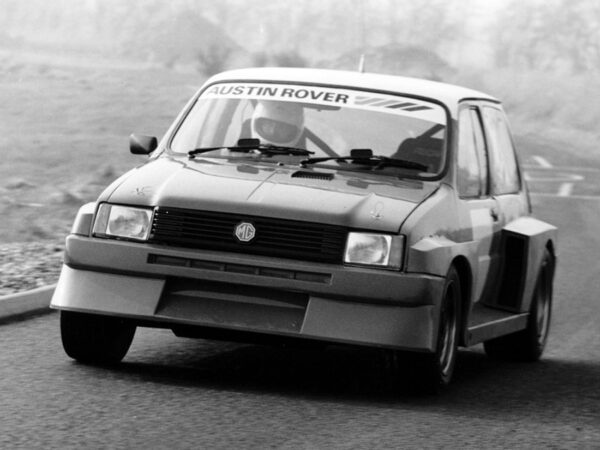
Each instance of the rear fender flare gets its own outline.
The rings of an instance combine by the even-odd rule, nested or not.
[[[497,300],[497,306],[503,309],[516,312],[528,312],[546,248],[550,250],[553,258],[551,275],[553,278],[557,232],[556,227],[542,221],[529,217],[523,217],[512,222],[503,228],[501,238],[503,257],[501,284]]]

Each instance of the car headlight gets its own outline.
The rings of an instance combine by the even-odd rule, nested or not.
[[[99,207],[93,229],[93,236],[110,237],[138,240],[147,240],[151,229],[152,209],[115,205],[104,203]]]
[[[400,269],[402,265],[402,260],[404,237],[402,236],[379,234],[369,233],[351,232],[349,233],[345,251],[344,262],[350,264],[354,264],[376,266],[396,269]]]

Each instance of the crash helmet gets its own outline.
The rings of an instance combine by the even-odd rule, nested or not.
[[[257,104],[252,117],[252,137],[260,139],[261,143],[268,144],[290,146],[294,146],[298,145],[304,126],[304,116],[302,106],[296,103],[275,101],[262,101]]]

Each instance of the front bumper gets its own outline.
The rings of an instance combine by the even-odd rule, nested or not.
[[[172,328],[182,324],[226,331],[251,333],[343,343],[424,351],[433,351],[435,347],[439,309],[444,282],[444,278],[420,274],[408,274],[375,269],[313,263],[246,255],[198,250],[177,249],[169,247],[71,235],[67,239],[65,263],[51,304],[52,308],[126,317],[145,323]]]

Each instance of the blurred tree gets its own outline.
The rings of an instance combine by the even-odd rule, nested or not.
[[[269,56],[266,52],[262,51],[257,51],[259,52],[253,52],[251,55],[251,63],[253,67],[264,67],[269,65]]]
[[[325,68],[348,70],[357,70],[361,54],[365,56],[365,71],[379,73],[426,78],[439,81],[448,77],[452,70],[448,64],[434,52],[428,51],[425,47],[409,46],[398,44],[386,44],[388,45],[370,47],[366,50],[358,49],[345,53],[332,60],[322,62],[320,65]]]
[[[230,47],[223,46],[215,42],[206,44],[198,53],[198,60],[200,65],[199,69],[205,76],[211,76],[222,71],[226,68],[229,57],[232,51]]]
[[[501,14],[492,34],[492,42],[495,52],[497,65],[515,67],[521,66],[526,69],[569,69],[577,72],[600,68],[600,3],[595,0],[558,0],[530,3],[513,0]]]
[[[272,59],[273,59],[275,65],[281,67],[307,67],[307,62],[304,57],[295,51],[290,51],[288,52],[279,52],[274,54]]]
[[[560,0],[557,5],[556,18],[557,23],[554,29],[554,37],[552,41],[557,55],[565,55],[570,62],[573,69],[577,71],[596,69],[600,69],[600,3],[595,0],[584,0],[572,1]]]
[[[461,18],[469,8],[471,1],[455,2],[450,2],[446,0],[424,0],[417,2],[410,0],[388,0],[386,10],[381,11],[385,14],[376,19],[379,23],[384,16],[387,23],[387,41],[424,47],[432,51],[438,50],[449,41],[453,41],[462,36],[464,28]]]

